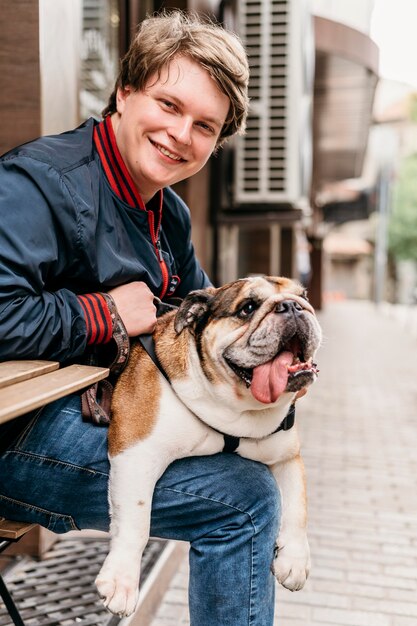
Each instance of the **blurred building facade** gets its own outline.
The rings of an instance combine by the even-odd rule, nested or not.
[[[316,303],[321,299],[325,288],[335,293],[355,297],[365,292],[363,281],[354,279],[369,271],[368,247],[360,245],[351,232],[349,240],[344,242],[336,232],[341,224],[357,219],[366,219],[371,211],[368,191],[361,182],[367,149],[375,92],[377,86],[379,55],[377,47],[369,36],[374,1],[355,0],[348,2],[337,0],[313,0],[316,42],[316,62],[314,108],[314,142],[312,203],[315,217],[312,240],[316,274]]]
[[[177,190],[190,206],[193,217],[193,238],[198,255],[215,282],[219,283],[252,273],[283,274],[298,277],[309,284],[311,299],[316,306],[321,307],[323,288],[323,239],[338,210],[350,210],[340,202],[337,186],[343,180],[361,177],[366,151],[378,71],[378,49],[368,36],[373,0],[176,0],[169,3],[156,0],[38,0],[21,0],[18,4],[3,1],[0,22],[2,37],[0,63],[6,86],[0,101],[4,123],[0,132],[0,151],[43,134],[58,132],[75,126],[89,115],[99,116],[116,75],[119,56],[125,52],[138,23],[148,14],[165,7],[197,10],[212,15],[240,34],[248,50],[251,69],[250,93],[251,103],[247,134],[230,142],[193,178],[178,185]],[[332,204],[332,220],[327,219]]]
[[[404,161],[417,154],[417,120],[416,109],[417,91],[410,85],[390,80],[384,79],[379,82],[374,109],[374,122],[371,131],[364,171],[365,180],[386,181],[389,193],[386,211],[378,211],[376,223],[376,233],[382,241],[375,240],[376,254],[374,294],[377,301],[386,300],[403,304],[411,304],[417,302],[417,263],[413,260],[398,259],[389,254],[387,231],[391,215],[400,197],[394,191],[401,174]]]

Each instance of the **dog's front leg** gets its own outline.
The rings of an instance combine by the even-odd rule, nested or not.
[[[135,609],[137,603],[139,591],[140,564],[143,551],[149,538],[151,506],[155,483],[162,474],[166,467],[161,458],[143,445],[137,444],[111,458],[110,491],[109,489],[110,501],[111,523],[110,527],[111,539],[110,551],[96,579],[96,585],[106,607],[113,613],[123,616],[130,615]]]
[[[304,465],[300,455],[286,462],[278,463],[271,467],[280,489],[282,500],[282,510],[281,525],[277,543],[277,555],[273,565],[274,574],[279,582],[288,589],[293,591],[301,589],[304,585],[308,576],[310,568],[310,551],[307,538],[306,528],[307,524],[306,491]]]

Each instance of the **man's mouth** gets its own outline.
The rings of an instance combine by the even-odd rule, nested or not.
[[[178,162],[182,161],[186,161],[179,155],[171,152],[165,147],[158,143],[151,140],[150,139],[151,144],[162,154],[167,157],[173,160]]]
[[[313,381],[318,372],[317,365],[313,363],[312,358],[305,359],[302,344],[296,337],[289,342],[282,346],[276,356],[267,362],[252,368],[245,368],[233,363],[229,358],[224,360],[237,377],[241,379],[257,400],[266,404],[275,403],[284,391],[296,391]]]

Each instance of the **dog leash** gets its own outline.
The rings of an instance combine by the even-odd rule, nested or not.
[[[161,364],[156,354],[155,348],[155,344],[153,334],[141,334],[136,338],[156,366],[167,381],[171,384],[170,380],[167,374]],[[157,309],[156,316],[159,317],[164,314],[170,311],[178,309],[178,306],[162,302],[159,298],[155,297],[154,299],[154,303]]]
[[[126,366],[130,351],[130,341],[124,324],[118,312],[113,297],[106,293],[101,293],[106,301],[112,321],[112,338],[114,342],[115,354],[112,358],[109,366],[111,382],[107,379],[94,384],[81,394],[82,415],[84,420],[89,421],[97,425],[109,425],[111,417],[111,404],[114,379],[123,371]],[[157,360],[152,335],[147,334],[136,337],[150,356],[166,379],[170,380]],[[167,312],[178,308],[177,306],[162,302],[159,298],[155,297],[154,301],[157,311],[156,316],[158,317]],[[101,360],[93,353],[89,360],[89,364],[95,364]]]

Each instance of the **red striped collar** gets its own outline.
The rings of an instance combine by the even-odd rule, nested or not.
[[[110,114],[94,128],[94,142],[107,177],[112,189],[118,197],[132,207],[134,207],[146,210],[143,200],[124,162],[117,146],[116,140]],[[163,194],[161,189],[159,207],[162,208]]]

